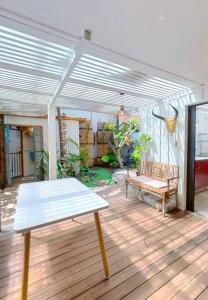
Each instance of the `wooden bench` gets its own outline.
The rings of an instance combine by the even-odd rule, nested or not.
[[[128,172],[125,180],[126,184],[126,198],[128,195],[128,184],[138,187],[140,192],[143,190],[152,194],[159,196],[162,201],[162,207],[163,215],[165,216],[166,203],[171,195],[175,195],[176,205],[177,208],[178,192],[179,170],[179,166],[149,161],[141,161],[140,168],[135,177],[129,177]]]

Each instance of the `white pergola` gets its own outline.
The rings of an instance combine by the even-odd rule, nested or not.
[[[131,113],[135,113],[141,108],[157,104],[167,98],[185,91],[191,87],[191,83],[184,79],[126,57],[101,48],[91,42],[89,32],[85,32],[84,36],[76,43],[60,42],[53,41],[53,36],[48,40],[27,34],[4,26],[0,26],[0,112],[4,113],[39,116],[48,114],[48,127],[50,178],[56,178],[56,149],[54,141],[56,107],[76,109],[110,113],[116,113],[121,104]]]

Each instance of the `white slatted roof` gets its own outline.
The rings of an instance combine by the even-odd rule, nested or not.
[[[59,93],[54,104],[64,107],[113,113],[117,111],[120,105],[124,105],[130,112],[135,112],[135,110],[181,92],[188,88],[184,85],[161,78],[145,74],[139,70],[133,69],[123,65],[108,61],[100,57],[99,53],[95,56],[88,53],[87,48],[77,56],[77,49],[73,49],[37,38],[2,26],[0,26],[0,112],[7,112],[25,114],[47,114],[47,104],[53,99],[57,89],[64,80]]]
[[[127,93],[132,94],[138,97],[138,96],[155,99],[160,99],[168,96],[184,89],[184,86],[163,80],[159,78],[155,77],[150,77],[146,75],[123,66],[109,62],[105,60],[85,54],[84,54],[77,65],[70,78],[93,83],[94,83],[117,89]]]

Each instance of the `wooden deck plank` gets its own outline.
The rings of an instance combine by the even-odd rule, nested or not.
[[[132,247],[132,252],[130,248],[126,248],[125,253],[121,250],[120,253],[115,253],[115,255],[113,256],[109,256],[109,259],[111,274],[113,274],[112,265],[117,262],[117,267],[121,267],[120,268],[118,271],[118,269],[114,271],[116,273],[123,268],[129,266],[130,262],[129,260],[131,259],[136,262],[136,259],[140,259],[142,257],[139,255],[135,256],[135,252],[141,254],[143,248],[147,246],[144,245],[144,241],[141,242],[141,243],[134,245],[136,246]],[[90,284],[93,285],[98,282],[95,280],[98,280],[102,282],[103,280],[103,275],[102,266],[100,265],[101,272],[100,270],[99,274],[95,273],[90,283],[88,279],[88,287]],[[90,270],[92,269],[89,268],[85,269],[86,277],[87,279],[91,274]],[[157,247],[161,247],[161,245],[160,240],[155,241],[156,248]],[[60,290],[59,284],[56,283],[56,292],[59,292]],[[66,279],[65,284],[63,279],[62,288],[64,283],[66,288],[68,284]],[[81,272],[79,273],[83,275],[83,271],[79,271]],[[128,259],[125,258],[128,253]],[[75,293],[79,292],[78,288]],[[72,295],[75,296],[75,295],[76,294]],[[148,239],[147,242],[148,244]]]
[[[39,277],[39,272],[41,271],[42,265],[41,268],[37,270],[39,271],[33,272],[35,271],[34,268],[31,268],[31,271],[33,275],[36,273],[37,273]],[[95,257],[91,257],[89,262],[92,264],[96,263],[95,262]],[[71,270],[69,270],[71,275],[72,274],[74,273],[77,268],[77,266],[75,266],[75,270],[72,269],[74,267],[72,266]],[[97,258],[98,262],[100,262],[100,258],[99,251],[98,249],[98,255],[97,253],[96,260]],[[142,236],[142,232],[141,231],[141,236],[139,237],[139,241],[141,241],[143,237],[144,237],[146,236]],[[67,261],[64,262],[64,267],[66,267],[67,263]],[[83,266],[84,268],[86,264],[86,260],[84,260],[84,264]],[[165,220],[167,225],[167,223],[168,219],[165,219],[163,218],[164,222]],[[72,259],[69,259],[69,263],[73,262],[72,261]],[[50,262],[49,260],[49,267],[52,263],[51,260]],[[60,271],[60,263],[58,267],[59,269],[57,271]],[[151,232],[153,235],[156,230],[155,230]],[[55,271],[53,267],[53,272],[56,272],[56,270]],[[80,270],[80,263],[78,267]],[[145,222],[144,225],[145,227]],[[123,239],[122,240],[123,242]],[[11,275],[10,276],[11,278]]]
[[[205,254],[205,259],[207,259],[208,257],[208,240],[203,241],[200,245],[195,247],[190,251],[169,265],[168,266],[166,265],[164,269],[161,271],[161,266],[162,265],[158,266],[157,273],[155,276],[146,278],[148,277],[146,276],[145,280],[149,279],[139,287],[125,297],[123,298],[126,299],[136,299],[139,295],[144,299],[148,298],[151,294],[155,292],[159,289],[168,281],[173,277],[174,277],[189,265],[198,259]],[[131,280],[136,280],[136,278],[132,278]]]
[[[74,298],[87,300],[102,299],[119,299],[126,296],[136,299],[144,299],[149,296],[161,295],[161,291],[171,291],[171,295],[177,297],[183,296],[182,291],[194,290],[198,283],[203,283],[196,296],[202,297],[206,294],[206,290],[208,243],[207,221],[201,219],[191,214],[185,215],[177,213],[164,218],[161,213],[145,204],[135,200],[135,194],[131,193],[129,198],[125,199],[123,191],[108,190],[109,194],[103,193],[111,203],[110,208],[101,213],[101,219],[107,253],[110,266],[111,277],[107,282],[104,277],[95,228],[93,216],[85,216],[77,218],[76,222],[65,222],[34,231],[32,239],[29,296],[29,300],[61,300]],[[22,236],[16,235],[10,230],[11,225],[5,225],[5,230],[0,236],[0,299],[14,300],[19,298],[19,292],[22,264]],[[177,287],[172,294],[171,282],[177,282]],[[185,286],[179,283],[184,277]],[[197,271],[196,264],[199,260],[200,267]],[[185,269],[191,271],[186,274]]]
[[[207,267],[208,263],[208,252],[206,252],[206,253],[193,262],[192,264],[188,266],[181,272],[166,284],[150,297],[148,299],[154,300],[158,300],[161,299],[161,296],[173,298],[177,293],[177,291],[184,287],[184,286],[192,280],[196,276],[202,272]]]
[[[197,234],[192,230],[192,234],[187,239],[183,237],[179,237],[178,239],[174,239],[171,243],[168,244],[166,239],[164,242],[163,248],[158,251],[153,250],[152,253],[143,259],[141,253],[140,255],[141,259],[137,261],[134,261],[134,264],[118,272],[112,277],[110,282],[104,282],[98,285],[92,290],[92,294],[98,297],[104,294],[103,298],[107,299],[109,298],[115,299],[120,298],[130,291],[138,286],[140,282],[136,280],[132,282],[132,277],[136,274],[140,279],[142,284],[145,280],[145,277],[142,275],[150,274],[152,276],[158,272],[159,266],[161,269],[167,267],[170,262],[176,259],[185,252],[195,247],[196,244],[207,238],[207,233],[196,237],[194,240],[194,246],[193,243],[193,235]],[[205,225],[201,230],[202,233],[205,228]],[[199,234],[199,227],[197,231]]]
[[[197,300],[207,300],[208,298],[208,288],[207,288],[198,296]]]
[[[53,254],[54,260],[56,257],[56,264],[59,259],[64,262],[65,254],[69,257],[73,257],[75,252],[76,255],[80,253],[86,253],[86,251],[91,251],[95,248],[98,253],[97,244],[97,237],[95,227],[93,233],[93,238],[94,242],[89,241],[89,236],[85,236],[85,243],[79,247],[78,246],[75,239],[75,243],[68,246],[62,246],[61,251],[60,248],[54,250]],[[142,234],[142,232],[146,232],[147,236],[151,233],[147,230],[150,226],[152,229],[157,226],[160,226],[160,224],[154,224],[152,220],[147,220],[145,221],[140,217],[141,221],[144,221],[143,226],[136,226],[136,220],[134,220],[134,225],[135,223],[133,230],[130,226],[126,231],[122,228],[122,236],[127,235],[127,238],[130,239],[134,238],[137,234],[137,230],[140,230]],[[34,245],[36,249],[31,254],[32,261],[31,266],[44,261],[47,260],[48,256],[47,249],[44,249],[44,245],[42,251],[35,245]],[[116,233],[111,234],[109,233],[106,237],[106,246],[110,248],[110,244],[112,244],[111,238],[116,240]],[[5,263],[7,267],[13,265],[11,261],[9,265],[7,262],[0,264],[2,271],[0,277],[5,275],[3,271]],[[18,256],[13,255],[14,261],[17,268],[17,264],[16,262],[21,254],[20,252]],[[124,243],[124,239],[120,239],[120,243]],[[52,252],[53,248],[50,244],[50,251]],[[117,234],[119,234],[120,230],[118,230]],[[167,224],[167,218],[165,221]],[[119,240],[118,242],[117,246],[119,244]],[[142,228],[145,226],[145,229]]]
[[[177,290],[177,294],[171,299],[177,300],[190,299],[190,300],[195,299],[203,293],[206,289],[208,285],[208,267],[204,267],[206,268],[200,272],[196,277],[187,284],[183,284],[185,285],[181,290]]]
[[[34,235],[32,233],[32,243],[36,245],[35,249],[31,255],[35,257],[36,253],[39,257],[39,254],[44,252],[43,246],[43,242],[47,242],[47,244],[51,247],[60,249],[64,244],[74,246],[76,242],[84,243],[88,243],[88,239],[96,236],[95,232],[96,232],[94,221],[92,222],[92,226],[89,231],[88,228],[83,232],[78,235],[67,233],[67,230],[58,237],[54,238],[54,235],[57,235],[58,229],[54,230],[54,234],[51,234],[52,238],[45,239],[40,236]],[[145,213],[143,214],[136,214],[135,209],[131,211],[125,211],[129,214],[129,218],[131,218],[131,222],[122,222],[122,225],[120,220],[115,220],[108,223],[107,227],[111,227],[108,230],[108,234],[111,234],[111,232],[115,232],[118,227],[118,231],[130,227],[135,226],[135,221],[139,220],[147,222],[149,220],[151,221],[153,215],[155,218],[159,217],[160,219],[160,214],[153,214],[148,220],[148,217]],[[8,253],[8,249],[10,249],[11,245],[4,248],[2,247],[0,254],[0,264],[4,262],[5,257]],[[13,255],[17,255],[15,254],[22,249],[22,243],[17,248],[13,245],[12,250]],[[70,224],[68,224],[68,232],[70,227]],[[77,228],[79,231],[79,227],[77,224]],[[22,242],[22,236],[20,241]],[[105,225],[104,221],[102,224]],[[104,234],[105,236],[105,231]]]

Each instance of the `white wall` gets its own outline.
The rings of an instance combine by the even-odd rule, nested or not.
[[[103,113],[91,112],[67,109],[63,109],[62,112],[63,114],[64,112],[67,116],[74,117],[78,117],[85,118],[89,120],[92,120],[92,124],[93,130],[95,133],[97,130],[97,123],[100,122],[115,122],[116,120],[116,119],[115,115]]]
[[[152,116],[152,106],[140,112],[139,115],[141,126],[141,132],[146,133],[152,136],[154,142],[153,143],[151,151],[149,158],[155,161],[179,165],[180,167],[179,197],[179,208],[185,210],[186,208],[186,203],[185,196],[186,190],[185,186],[186,176],[186,159],[187,125],[187,117],[186,110],[188,105],[202,101],[202,93],[201,87],[193,90],[193,94],[189,96],[188,95],[182,96],[169,100],[169,102],[177,108],[179,112],[178,121],[176,132],[172,135],[168,134],[166,127],[164,122]],[[157,105],[153,108],[155,113],[165,116],[169,116],[174,115],[174,111],[172,109],[167,103],[163,103]],[[204,98],[206,99],[208,92],[206,88]]]
[[[42,118],[28,117],[17,116],[9,115],[5,115],[4,118],[4,123],[9,125],[36,126],[41,126],[43,129],[43,140],[44,148],[48,148],[48,124],[47,119]],[[77,121],[66,121],[67,125],[67,132],[71,139],[72,138],[78,145],[79,143],[79,122]],[[69,140],[68,145],[68,150],[72,152],[73,153],[77,153],[77,149]],[[58,121],[57,123],[57,129],[56,138],[54,138],[54,142],[58,148],[59,143],[58,140]]]
[[[208,156],[208,132],[207,128],[208,124],[208,105],[202,105],[197,108],[196,113],[196,156],[205,155],[203,156]]]
[[[4,115],[4,123],[10,125],[30,126],[41,126],[43,129],[43,142],[45,147],[47,147],[48,141],[48,133],[47,129],[48,127],[47,123],[47,119],[42,118],[28,117],[9,115]]]

